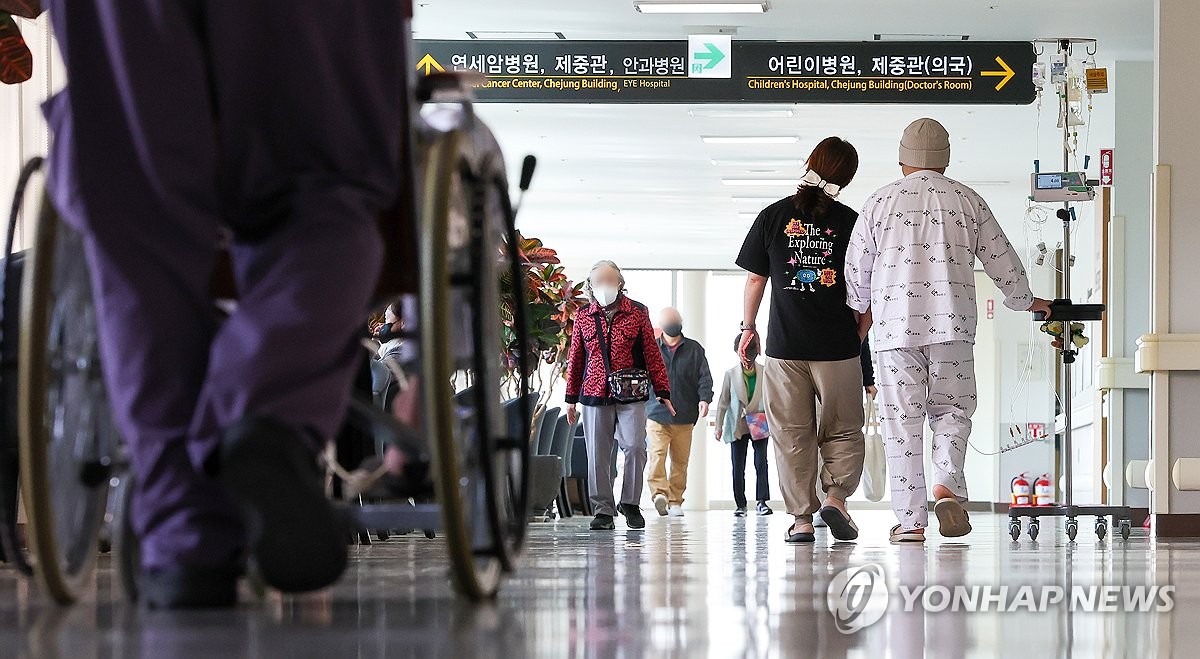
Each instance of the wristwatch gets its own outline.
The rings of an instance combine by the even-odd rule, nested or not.
[[[742,331],[753,331],[756,329],[756,325],[752,323],[747,325],[744,321],[740,323],[740,327]]]

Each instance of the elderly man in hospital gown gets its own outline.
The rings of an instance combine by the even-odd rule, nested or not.
[[[860,314],[863,327],[873,327],[879,367],[878,382],[893,507],[899,523],[890,531],[893,542],[923,542],[928,520],[928,497],[924,464],[923,427],[927,419],[933,432],[932,450],[934,508],[942,535],[956,538],[972,531],[968,516],[962,505],[968,498],[964,467],[972,416],[977,404],[973,351],[977,318],[974,279],[976,258],[1005,297],[1004,304],[1014,311],[1049,312],[1049,302],[1033,296],[1024,266],[985,201],[974,190],[944,175],[950,160],[949,132],[937,121],[927,118],[914,121],[904,132],[898,152],[903,178],[880,189],[868,199],[852,234],[845,267],[848,304]]]

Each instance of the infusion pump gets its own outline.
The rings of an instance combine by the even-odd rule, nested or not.
[[[1038,202],[1081,202],[1094,200],[1095,194],[1095,188],[1089,184],[1085,172],[1033,172],[1031,176],[1031,200]]]

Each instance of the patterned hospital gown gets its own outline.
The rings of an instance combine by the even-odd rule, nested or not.
[[[878,190],[866,202],[851,237],[845,265],[848,305],[860,312],[872,309],[874,320],[874,345],[876,350],[907,348],[956,341],[974,342],[977,318],[973,269],[976,256],[1005,297],[1005,306],[1016,311],[1028,310],[1033,300],[1025,268],[985,201],[972,189],[939,173],[921,170]]]

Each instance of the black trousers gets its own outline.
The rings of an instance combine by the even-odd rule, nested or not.
[[[738,507],[746,507],[747,503],[745,492],[746,487],[745,476],[747,455],[749,446],[753,445],[754,461],[756,476],[755,501],[765,501],[770,499],[767,460],[767,455],[769,440],[752,441],[749,435],[746,435],[730,444],[733,464],[733,487],[735,502]]]

